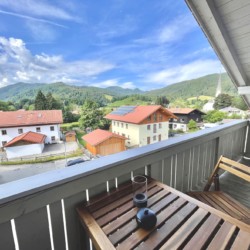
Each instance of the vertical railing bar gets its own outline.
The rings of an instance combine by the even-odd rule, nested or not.
[[[245,140],[244,147],[244,151],[243,152],[245,156],[246,151],[248,138],[249,130],[249,124],[246,128]]]
[[[64,201],[62,198],[61,202],[62,210],[63,220],[64,230],[65,238],[65,242],[66,250],[70,249],[68,247],[68,241],[67,228],[66,217],[65,210]]]
[[[18,236],[17,235],[15,224],[15,220],[13,219],[9,222],[11,222],[12,232],[14,241],[15,249],[15,250],[19,250]]]
[[[106,181],[106,191],[109,192],[109,181]]]
[[[46,207],[47,208],[47,212],[48,220],[49,230],[51,245],[51,249],[54,250],[54,241],[53,236],[52,223],[51,219],[50,208],[48,204]]]
[[[190,153],[189,158],[188,173],[188,190],[190,190],[190,180],[191,176],[190,178],[191,168],[191,164],[192,158],[191,160],[192,155],[192,151],[193,150],[189,149],[189,153],[190,151],[189,155]]]
[[[118,188],[118,179],[119,178],[115,177],[115,188]]]
[[[131,181],[133,179],[134,175],[133,171],[129,172],[131,173]]]
[[[183,191],[184,187],[184,176],[185,168],[184,170],[185,165],[184,167],[185,161],[185,152],[183,152],[182,157],[182,176],[181,187],[181,191]]]
[[[175,155],[175,167],[174,171],[175,169],[174,176],[174,188],[176,188],[177,184],[176,186],[177,180],[177,171],[178,163],[177,165],[178,162],[178,158],[176,153]]]
[[[172,183],[173,169],[173,154],[171,157],[171,163],[170,174],[171,172],[170,177],[171,177],[170,180],[170,187],[172,187]]]
[[[162,159],[161,164],[161,181],[163,184],[164,180],[164,167],[165,161],[166,160]]]
[[[90,190],[86,189],[86,200],[88,203],[89,199],[89,191]]]

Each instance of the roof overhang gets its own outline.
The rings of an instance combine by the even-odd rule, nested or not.
[[[231,79],[237,88],[241,87],[240,93],[250,108],[250,92],[244,92],[246,86],[250,86],[250,7],[250,0],[185,0],[209,41],[211,45],[220,59]]]

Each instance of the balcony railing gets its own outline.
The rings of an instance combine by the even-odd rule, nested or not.
[[[248,121],[236,121],[231,123],[164,141],[158,143],[108,156],[71,167],[45,173],[5,184],[0,186],[0,249],[40,250],[49,249],[69,250],[88,249],[90,245],[86,232],[80,226],[75,209],[76,205],[101,192],[107,192],[111,189],[130,179],[132,175],[145,173],[162,182],[184,192],[201,188],[208,177],[219,155],[223,155],[232,159],[236,159],[244,154],[248,128]]]

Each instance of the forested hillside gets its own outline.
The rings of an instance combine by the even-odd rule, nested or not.
[[[147,92],[147,95],[152,97],[153,96],[165,96],[171,101],[178,98],[186,99],[188,98],[202,96],[210,96],[214,97],[215,95],[216,89],[218,84],[219,74],[211,74],[213,75],[208,75],[203,77],[191,80],[181,82],[167,86],[167,87]],[[226,93],[231,95],[235,95],[238,93],[237,92],[229,76],[225,73],[221,75],[222,91],[222,93]]]

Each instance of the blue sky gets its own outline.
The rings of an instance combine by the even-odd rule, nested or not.
[[[62,81],[68,84],[95,86],[99,87],[118,86],[126,88],[138,88],[145,90],[160,88],[173,83],[213,73],[219,73],[222,67],[213,50],[183,0],[126,1],[122,0],[89,0],[81,1],[73,0],[69,1],[55,0],[51,1],[41,0],[20,0],[16,1],[0,0],[0,88],[18,82],[36,83],[40,82],[47,83]]]

